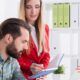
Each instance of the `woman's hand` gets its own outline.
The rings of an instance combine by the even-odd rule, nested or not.
[[[39,64],[33,63],[32,64],[30,68],[33,74],[35,74],[43,70],[44,68],[43,64]]]
[[[36,80],[46,80],[47,76],[42,76],[44,77],[36,78]]]
[[[39,77],[41,78],[37,78],[36,80],[45,80],[44,77]]]

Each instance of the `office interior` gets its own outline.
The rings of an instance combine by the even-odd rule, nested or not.
[[[53,73],[49,74],[46,80],[65,80],[63,79],[68,80],[79,80],[80,78],[80,0],[43,0],[43,23],[48,24],[50,29],[50,51],[51,59],[56,58],[54,57],[58,54],[64,54],[64,56],[60,64],[64,66],[65,70],[63,74],[55,74]],[[18,13],[17,10],[19,10],[19,4],[20,0],[1,0],[0,3],[0,23],[4,20],[10,17],[18,17]]]

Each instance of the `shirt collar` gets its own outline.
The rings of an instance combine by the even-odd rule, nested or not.
[[[13,58],[9,56],[6,61],[4,61],[4,60],[1,54],[0,55],[0,62],[1,62],[11,61],[12,59]]]
[[[4,61],[0,53],[0,62],[3,62]]]

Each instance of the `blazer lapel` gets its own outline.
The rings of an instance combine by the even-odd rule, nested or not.
[[[32,41],[30,41],[33,48],[37,51],[38,50],[36,45],[34,41],[33,40],[32,36],[30,36],[30,40]]]

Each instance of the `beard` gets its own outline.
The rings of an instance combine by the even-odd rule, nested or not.
[[[20,56],[20,52],[18,52],[14,44],[14,42],[13,42],[7,46],[6,49],[6,53],[10,56],[14,58],[19,58]]]

